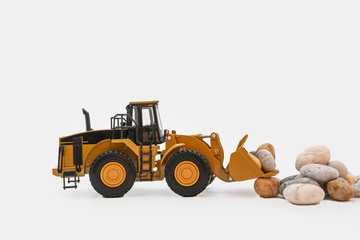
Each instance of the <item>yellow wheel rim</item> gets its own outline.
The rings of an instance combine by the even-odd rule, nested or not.
[[[194,185],[198,180],[200,175],[199,169],[196,164],[190,161],[183,161],[176,166],[174,173],[176,181],[181,185],[187,187]]]
[[[117,187],[121,185],[125,180],[126,176],[126,172],[125,169],[120,163],[116,162],[109,162],[102,167],[100,174],[101,181],[107,186],[110,187]]]

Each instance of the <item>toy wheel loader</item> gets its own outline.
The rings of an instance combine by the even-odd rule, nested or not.
[[[158,107],[158,101],[149,101],[145,102],[131,102],[126,108],[127,114],[117,114],[111,118],[111,128],[104,130],[91,130],[89,113],[83,109],[86,123],[86,132],[63,137],[59,139],[58,167],[52,170],[53,175],[63,178],[63,189],[76,188],[80,181],[79,177],[89,174],[91,184],[96,191],[105,197],[121,197],[131,189],[135,181],[159,181],[165,178],[169,187],[176,193],[185,197],[195,196],[202,192],[216,177],[225,182],[241,181],[261,177],[270,177],[278,174],[277,170],[267,173],[263,173],[256,157],[248,153],[243,146],[247,138],[247,134],[241,140],[235,152],[231,154],[230,161],[226,169],[223,165],[224,152],[218,134],[214,133],[207,135],[180,135],[173,131],[163,130]],[[159,145],[165,143],[165,149],[161,152]],[[210,144],[204,141],[205,137],[210,139]]]

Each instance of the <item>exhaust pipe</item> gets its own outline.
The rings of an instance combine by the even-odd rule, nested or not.
[[[86,127],[86,131],[92,131],[93,129],[91,128],[90,119],[89,113],[83,108],[82,110],[85,117]]]

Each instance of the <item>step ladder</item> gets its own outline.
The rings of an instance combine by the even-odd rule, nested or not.
[[[75,188],[76,190],[77,186],[77,182],[78,183],[80,182],[80,178],[76,176],[76,172],[74,171],[68,171],[63,173],[63,189]],[[66,182],[65,178],[67,178],[67,180]],[[73,179],[73,180],[71,179],[72,177]],[[73,183],[73,185],[70,184]],[[66,183],[67,181],[67,184]]]
[[[140,163],[139,180],[142,181],[153,181],[153,174],[152,157],[152,146],[150,143],[149,148],[149,152],[145,152],[143,151],[143,147],[141,144],[140,149]],[[150,178],[144,178],[142,177],[142,173],[150,173]],[[144,170],[144,164],[148,164],[149,165],[149,169],[148,170]],[[149,156],[148,159],[149,160],[144,160],[144,156]]]

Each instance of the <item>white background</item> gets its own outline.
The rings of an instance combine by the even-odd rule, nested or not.
[[[359,198],[346,202],[324,201],[314,206],[295,206],[282,199],[263,199],[257,196],[252,187],[254,180],[228,184],[217,180],[198,197],[184,198],[176,195],[167,187],[166,182],[137,183],[124,198],[104,199],[93,190],[86,176],[77,190],[62,190],[62,180],[51,175],[51,169],[57,165],[58,137],[82,131],[86,124],[80,109],[84,107],[90,112],[93,129],[109,128],[109,118],[116,113],[123,112],[128,102],[138,100],[159,100],[164,127],[185,134],[219,132],[226,155],[226,163],[243,135],[249,133],[246,149],[255,150],[261,143],[270,142],[275,146],[280,178],[297,173],[294,167],[296,156],[308,146],[323,144],[331,148],[332,159],[343,161],[354,174],[360,174],[359,140],[360,130],[359,97],[360,63],[360,1],[280,0],[201,1],[197,0],[166,1],[11,1],[1,0],[0,5],[1,153],[0,161],[1,197],[1,239],[108,239],[254,239],[308,239],[316,237],[327,239],[356,237],[360,210]]]

